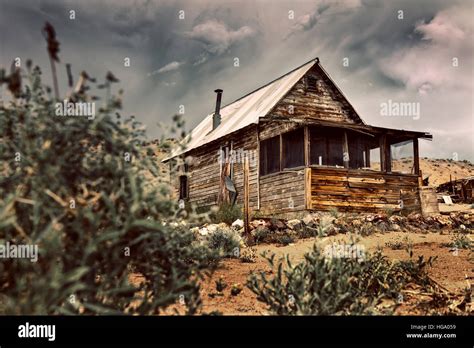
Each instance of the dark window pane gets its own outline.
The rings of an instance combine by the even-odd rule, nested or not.
[[[179,199],[184,199],[188,198],[188,179],[187,175],[181,175],[179,178],[179,185],[180,183],[179,190]]]
[[[310,163],[316,165],[326,165],[327,161],[326,150],[326,137],[318,136],[314,133],[318,132],[311,130],[310,149]]]
[[[300,129],[293,131],[289,132],[282,135],[283,145],[283,168],[292,168],[302,166],[305,164],[304,157],[304,129]]]
[[[264,140],[260,144],[260,174],[264,175],[280,171],[280,137],[279,136]]]
[[[324,127],[315,127],[310,129],[310,163],[314,165],[343,166],[343,130]]]
[[[367,153],[366,152],[367,147],[367,143],[364,138],[367,136],[353,132],[348,132],[348,138],[349,160],[349,167],[353,169],[359,169],[365,167]]]

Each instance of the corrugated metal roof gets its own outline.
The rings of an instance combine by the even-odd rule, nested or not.
[[[243,128],[251,124],[257,124],[260,117],[264,117],[304,75],[318,60],[314,59],[243,97],[221,108],[220,112],[221,116],[221,124],[212,132],[212,123],[213,113],[209,114],[200,124],[196,126],[186,138],[187,144],[184,149],[180,148],[175,149],[169,157],[164,160],[165,161],[188,151],[199,147]]]

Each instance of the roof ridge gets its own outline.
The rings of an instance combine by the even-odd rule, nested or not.
[[[221,110],[228,106],[229,106],[262,89],[281,79],[299,69],[313,61],[316,63],[319,63],[319,57],[316,57],[296,67],[284,74],[259,87],[231,102],[221,107]],[[212,112],[207,115],[208,116],[214,113],[212,113]]]

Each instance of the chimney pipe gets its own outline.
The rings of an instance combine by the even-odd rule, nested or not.
[[[213,116],[213,130],[217,128],[220,124],[221,122],[221,118],[220,111],[222,94],[223,90],[221,89],[217,89],[213,92],[217,93],[217,97],[216,102],[215,112]]]

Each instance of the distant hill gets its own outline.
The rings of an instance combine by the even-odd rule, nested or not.
[[[474,165],[467,161],[457,161],[442,159],[420,158],[420,169],[421,169],[423,178],[429,177],[429,186],[436,186],[450,180],[450,174],[452,179],[453,180],[463,178],[474,175]],[[396,165],[397,169],[400,168],[404,171],[409,171],[410,165],[410,161],[399,160]]]

